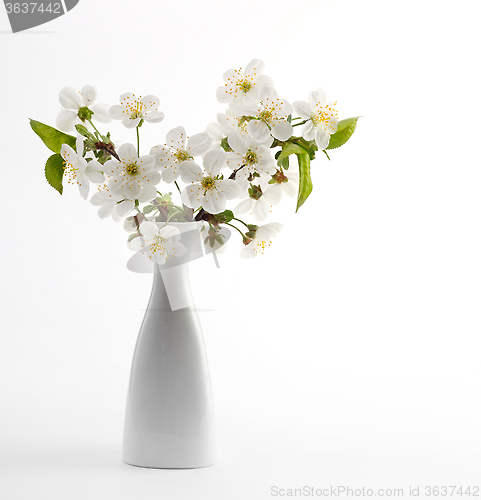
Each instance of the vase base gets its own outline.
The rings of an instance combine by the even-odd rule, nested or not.
[[[149,469],[170,470],[185,470],[203,468],[210,467],[214,465],[214,462],[209,464],[192,466],[181,467],[161,466],[155,466],[139,465],[131,463],[128,462],[124,460],[123,462],[127,465],[139,468]]]

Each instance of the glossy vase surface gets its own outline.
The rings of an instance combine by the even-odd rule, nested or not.
[[[191,231],[182,241],[189,251],[180,263],[171,261],[168,266],[155,266],[152,292],[141,327],[134,354],[128,391],[124,430],[123,461],[128,464],[147,468],[197,468],[212,465],[215,460],[214,429],[214,412],[210,378],[202,331],[190,288],[188,263],[198,232]]]

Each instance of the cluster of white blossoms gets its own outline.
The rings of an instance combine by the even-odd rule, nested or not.
[[[255,224],[269,218],[274,206],[285,196],[297,198],[297,209],[302,205],[312,189],[310,177],[310,163],[315,153],[329,147],[331,138],[338,130],[338,117],[334,102],[328,102],[322,90],[310,92],[307,101],[289,102],[278,95],[271,78],[264,74],[265,64],[256,58],[243,69],[230,69],[223,76],[224,84],[217,89],[217,99],[228,106],[203,132],[188,136],[183,126],[174,127],[146,154],[141,154],[140,130],[142,126],[162,122],[165,114],[158,110],[161,100],[153,95],[137,96],[131,93],[123,93],[115,105],[95,104],[97,93],[94,87],[88,85],[77,91],[69,86],[61,90],[59,97],[62,108],[57,117],[57,127],[64,132],[76,131],[78,136],[74,137],[46,126],[51,137],[58,136],[63,143],[59,152],[64,172],[55,180],[56,171],[46,172],[48,181],[57,188],[64,178],[78,186],[81,196],[87,200],[91,183],[96,184],[97,189],[90,199],[101,218],[111,217],[116,221],[124,221],[124,227],[130,232],[129,245],[133,250],[145,252],[155,263],[162,264],[172,255],[183,255],[187,249],[180,243],[179,223],[202,221],[206,236],[204,242],[214,248],[224,245],[222,227],[229,226],[241,233],[244,246],[240,257],[249,258],[263,253],[283,226],[278,223]],[[117,119],[128,129],[135,129],[133,140],[119,145],[111,141],[110,133],[103,135],[92,120],[106,123]],[[291,154],[297,155],[298,163],[288,162]],[[253,222],[238,218],[246,214],[250,216]],[[48,145],[38,126],[36,132]],[[175,203],[172,190],[179,201]]]

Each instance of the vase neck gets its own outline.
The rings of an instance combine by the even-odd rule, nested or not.
[[[188,262],[168,269],[164,269],[157,265],[155,267],[153,285],[151,297],[149,305],[166,311],[174,311],[194,306],[190,285],[189,276],[189,271]]]

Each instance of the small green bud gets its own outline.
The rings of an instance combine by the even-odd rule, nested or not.
[[[221,147],[225,150],[223,151],[229,152],[233,151],[230,147],[229,142],[228,144],[228,139],[229,138],[225,137],[221,140]]]
[[[88,107],[85,106],[80,108],[79,107],[78,116],[83,122],[91,120],[91,119],[94,114]]]
[[[261,188],[259,187],[261,186],[255,186],[255,185],[251,187],[248,190],[249,197],[254,200],[258,200],[262,197],[263,193]]]

